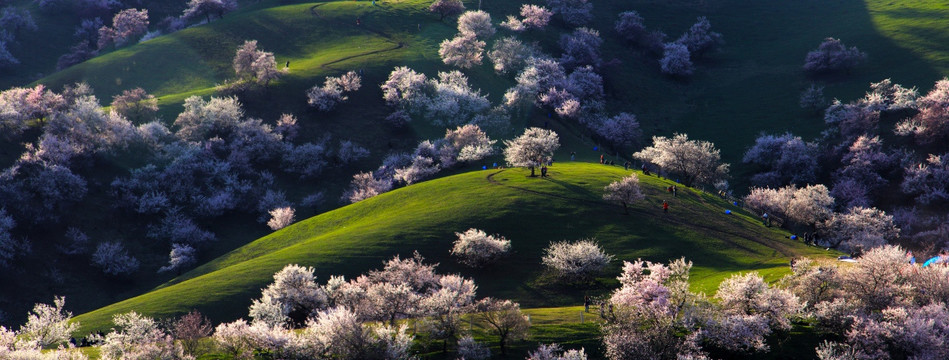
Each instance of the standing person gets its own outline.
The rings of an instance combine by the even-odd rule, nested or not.
[[[589,296],[585,296],[584,298],[584,302],[585,312],[589,312],[589,307],[591,302]]]
[[[576,152],[574,151],[575,152],[571,152],[570,156],[570,160],[572,161],[575,161]]]
[[[624,164],[624,170],[629,170],[630,162],[628,161],[627,160]]]
[[[664,213],[668,213],[669,206],[668,202],[664,200],[662,205]]]
[[[763,223],[768,227],[770,227],[771,223],[770,224],[770,219],[768,215],[769,214],[765,212],[762,216]]]
[[[672,192],[674,197],[677,197],[677,187],[678,186],[674,185],[672,187]]]
[[[543,165],[541,169],[542,178],[543,177],[547,177],[547,171],[548,169],[546,165]]]
[[[600,157],[600,161],[599,159],[600,164],[604,164],[604,154],[601,154]]]

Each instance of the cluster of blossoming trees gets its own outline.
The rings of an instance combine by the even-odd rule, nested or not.
[[[776,333],[787,333],[795,323],[814,325],[820,334],[838,340],[822,342],[814,351],[823,360],[908,358],[941,360],[949,356],[949,312],[944,301],[949,297],[949,267],[917,268],[908,263],[904,250],[891,245],[870,250],[850,267],[803,258],[792,264],[793,273],[771,286],[756,273],[737,274],[723,281],[712,298],[689,290],[689,275],[692,263],[678,258],[667,265],[640,260],[625,262],[618,278],[620,285],[601,307],[601,330],[606,356],[611,359],[708,359],[709,353],[750,355],[768,352],[767,338]],[[134,312],[115,315],[112,332],[91,337],[104,359],[187,359],[211,351],[242,360],[266,354],[275,358],[314,359],[411,359],[414,336],[421,332],[440,342],[445,351],[451,343],[461,357],[476,359],[488,359],[490,351],[471,337],[463,322],[476,319],[498,338],[502,354],[510,342],[525,338],[531,325],[515,301],[487,298],[476,300],[476,283],[462,276],[439,274],[417,254],[411,258],[394,257],[382,267],[350,280],[334,275],[323,285],[317,284],[314,269],[290,264],[274,275],[274,280],[250,306],[249,318],[213,326],[195,311],[171,322],[159,322]],[[68,340],[79,326],[64,309],[64,298],[56,298],[53,305],[37,304],[26,323],[15,331],[0,326],[0,357],[14,359],[87,359]],[[550,258],[583,255],[593,268],[612,260],[594,242],[582,241],[571,244],[559,243],[549,246],[543,262],[556,262]],[[583,349],[565,351],[555,344],[541,346],[527,359],[587,359]],[[459,235],[458,244],[487,236],[473,229]],[[200,338],[213,338],[213,348],[201,347]]]
[[[41,134],[34,143],[28,143],[22,156],[0,176],[0,265],[6,265],[30,249],[31,242],[41,240],[27,238],[30,227],[46,225],[64,226],[68,229],[61,239],[45,240],[66,254],[87,256],[106,273],[116,275],[134,272],[141,263],[126,250],[122,239],[90,239],[80,224],[63,219],[63,214],[84,209],[90,192],[105,193],[116,210],[128,212],[134,225],[147,229],[145,236],[151,240],[163,242],[171,249],[170,264],[164,270],[177,270],[195,261],[195,251],[216,236],[202,227],[201,223],[237,211],[257,214],[259,221],[279,230],[294,220],[294,205],[283,191],[274,190],[275,171],[306,179],[319,176],[325,169],[342,165],[367,156],[367,150],[347,140],[321,139],[315,142],[294,142],[297,130],[296,117],[285,113],[273,126],[245,115],[239,101],[234,97],[188,98],[170,129],[156,117],[157,100],[141,89],[129,90],[115,97],[110,112],[105,112],[87,85],[78,84],[56,94],[41,85],[34,88],[15,88],[0,92],[0,128],[9,140],[18,140],[34,121],[41,120]],[[134,153],[138,162],[130,172],[121,173],[109,182],[91,182],[86,174],[97,162]],[[255,49],[249,41],[238,53],[234,69],[253,69],[260,59],[272,59],[272,55]],[[310,207],[322,200],[322,192],[300,198],[299,204]],[[257,82],[267,76],[256,73]]]
[[[945,112],[949,90],[949,80],[940,80],[928,94],[920,95],[915,88],[906,88],[887,79],[873,84],[863,98],[847,103],[836,100],[823,112],[828,129],[815,142],[806,142],[800,137],[789,133],[778,135],[763,134],[745,154],[744,161],[756,167],[760,171],[751,178],[754,185],[744,203],[757,210],[777,217],[789,227],[819,233],[823,245],[858,251],[898,241],[914,250],[935,251],[947,246],[946,212],[941,209],[949,198],[949,171],[947,166],[945,141],[949,138],[949,117]],[[896,125],[891,131],[902,138],[887,146],[881,124],[885,120]]]

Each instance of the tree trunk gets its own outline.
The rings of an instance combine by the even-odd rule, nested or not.
[[[624,214],[626,215],[630,214],[628,212],[628,207],[626,202],[621,203],[623,204],[624,210]]]
[[[500,342],[500,350],[502,355],[506,355],[506,349],[505,345],[506,339],[506,335],[501,335],[499,340]]]
[[[531,173],[530,177],[535,177],[535,167],[533,166],[530,167]]]

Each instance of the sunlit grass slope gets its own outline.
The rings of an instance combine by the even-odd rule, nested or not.
[[[440,263],[439,271],[473,277],[479,285],[479,295],[518,299],[526,307],[574,305],[589,291],[601,293],[614,285],[622,260],[646,259],[665,262],[682,256],[694,262],[693,287],[711,293],[723,278],[735,272],[757,270],[773,280],[787,271],[789,258],[801,255],[819,256],[824,252],[787,239],[781,230],[763,227],[758,220],[713,196],[679,186],[679,197],[673,198],[665,190],[672,182],[639,174],[647,199],[631,207],[630,215],[624,215],[621,207],[601,201],[602,187],[628,173],[620,167],[581,163],[554,164],[549,178],[529,178],[527,170],[515,169],[476,171],[420,183],[307,219],[255,241],[203,265],[150,292],[76,317],[86,331],[109,327],[111,315],[132,310],[158,317],[171,316],[196,308],[220,322],[246,315],[247,306],[272,279],[272,274],[290,262],[315,267],[319,282],[336,273],[350,277],[381,266],[381,262],[395,255],[410,256],[415,249],[430,261]],[[592,288],[558,285],[541,264],[542,249],[552,241],[581,239],[594,238],[617,259]],[[455,233],[474,227],[512,239],[512,255],[483,271],[464,268],[448,255]],[[671,204],[669,213],[663,213],[660,204],[664,199]],[[736,210],[729,216],[726,209]]]

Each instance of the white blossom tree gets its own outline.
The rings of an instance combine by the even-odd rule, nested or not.
[[[895,224],[892,216],[877,208],[852,207],[845,213],[835,213],[822,224],[823,231],[834,246],[844,251],[856,251],[861,252],[869,249],[887,244],[899,238],[900,229]]]
[[[73,333],[78,329],[80,324],[77,322],[71,322],[72,317],[72,313],[64,310],[65,301],[65,297],[54,297],[53,305],[43,304],[36,304],[31,312],[28,316],[27,322],[18,330],[18,336],[25,340],[34,342],[41,348],[46,348],[52,346],[56,346],[68,343]]]
[[[680,44],[685,45],[692,57],[699,57],[708,52],[714,49],[722,43],[722,35],[716,32],[711,31],[711,24],[705,16],[697,18],[696,24],[692,25],[689,30],[675,41]]]
[[[604,188],[605,192],[602,199],[621,204],[624,209],[624,214],[628,214],[628,206],[633,203],[644,199],[645,197],[640,188],[638,177],[634,174],[624,177],[620,180],[612,182]]]
[[[281,208],[276,208],[270,211],[271,219],[267,223],[268,227],[269,227],[273,230],[278,230],[283,228],[291,224],[295,221],[295,210],[291,207],[279,207]]]
[[[916,163],[911,165],[905,169],[905,176],[900,189],[906,194],[915,196],[915,200],[922,204],[934,204],[943,203],[949,200],[949,153],[939,155],[930,154],[925,162]]]
[[[352,203],[360,201],[380,194],[388,191],[392,189],[392,180],[387,178],[379,179],[375,178],[372,173],[368,172],[354,175],[349,188],[343,195],[343,199]]]
[[[505,255],[510,251],[511,241],[499,235],[489,235],[482,230],[472,228],[462,233],[454,233],[458,237],[453,244],[451,254],[458,257],[460,262],[473,267],[479,267],[491,262]]]
[[[729,165],[720,163],[720,151],[710,142],[698,140],[690,140],[686,134],[676,134],[671,138],[653,136],[653,145],[633,154],[635,158],[661,166],[663,170],[682,176],[684,185],[692,186],[703,182],[707,183],[715,181],[727,176]]]
[[[550,130],[533,127],[525,130],[524,134],[512,140],[507,140],[504,142],[506,147],[504,151],[505,159],[510,166],[530,168],[532,177],[535,176],[535,167],[539,166],[552,156],[554,151],[559,148],[559,138],[557,134]]]
[[[900,121],[895,128],[895,133],[904,136],[912,136],[917,143],[925,145],[944,141],[949,134],[949,113],[946,109],[949,99],[949,78],[943,78],[937,82],[929,93],[914,102],[918,106],[919,112],[911,117]]]
[[[601,59],[601,55],[600,48],[603,42],[598,31],[585,27],[581,27],[574,30],[572,33],[561,36],[560,42],[560,46],[563,51],[560,61],[565,67],[570,68],[586,65],[599,66]]]
[[[494,145],[498,141],[490,139],[487,135],[479,126],[470,124],[458,127],[454,130],[447,130],[444,139],[450,143],[452,147],[457,153],[457,161],[475,161],[483,159],[495,153]]]
[[[356,91],[361,88],[361,77],[355,71],[350,71],[339,77],[326,77],[323,87],[315,86],[307,91],[308,104],[322,111],[330,111],[339,103],[347,101],[349,97],[345,93]]]
[[[514,73],[518,72],[524,68],[527,64],[528,59],[536,55],[540,51],[534,46],[530,46],[526,45],[521,41],[514,37],[504,37],[495,41],[490,51],[486,53],[493,66],[495,71],[501,74]]]
[[[140,315],[133,311],[128,313],[116,314],[113,318],[114,328],[104,338],[99,348],[100,355],[104,360],[145,359],[180,359],[184,357],[183,350],[180,344],[175,343],[173,337],[163,331],[153,319]]]
[[[117,242],[104,242],[99,244],[92,256],[92,260],[93,264],[102,269],[103,272],[110,275],[123,275],[131,273],[137,270],[139,266],[139,261],[134,257],[129,255],[123,246]]]
[[[326,308],[328,301],[327,295],[321,287],[317,285],[315,281],[314,268],[301,266],[294,264],[289,264],[274,275],[274,282],[262,290],[262,298],[254,303],[251,308],[251,313],[261,315],[270,314],[266,311],[260,311],[265,307],[275,305],[282,311],[282,318],[291,320],[300,326],[309,317]],[[260,317],[266,323],[273,318]],[[282,324],[276,323],[267,323],[271,326]],[[254,307],[261,307],[256,312]],[[255,321],[259,317],[254,317]]]
[[[474,11],[467,11],[460,16],[458,20],[458,30],[461,35],[473,35],[477,38],[482,40],[490,38],[496,31],[491,21],[491,16],[486,12],[479,10]]]
[[[571,242],[563,241],[551,243],[545,250],[542,260],[543,264],[555,272],[562,278],[571,281],[584,281],[589,279],[607,266],[614,257],[604,252],[593,238]]]
[[[763,317],[770,327],[786,331],[791,328],[790,318],[798,313],[801,309],[801,304],[798,298],[788,290],[773,288],[768,285],[758,273],[751,272],[743,275],[734,275],[721,283],[715,296],[720,302],[721,308],[729,314],[742,315],[755,315]]]
[[[744,153],[743,162],[757,165],[762,167],[762,172],[755,174],[752,178],[752,182],[759,186],[768,186],[777,187],[792,184],[802,185],[816,181],[818,166],[817,145],[812,143],[805,143],[801,138],[790,133],[786,133],[782,135],[767,135],[763,134],[757,138],[754,145]]]
[[[470,336],[465,336],[457,340],[457,345],[458,347],[457,352],[460,357],[466,360],[488,360],[491,356],[491,352],[488,347],[478,342]]]
[[[232,61],[235,72],[241,80],[253,80],[262,85],[268,85],[271,81],[276,79],[286,72],[286,69],[277,69],[275,59],[273,53],[264,51],[258,49],[256,40],[247,40],[238,48]]]
[[[160,273],[170,271],[179,271],[183,268],[188,266],[196,262],[195,250],[191,245],[185,244],[174,243],[170,252],[168,265],[162,267],[157,271]]]
[[[821,43],[817,49],[810,52],[806,55],[804,67],[805,71],[817,73],[827,72],[844,71],[849,72],[852,68],[865,60],[867,56],[866,53],[862,52],[855,47],[848,48],[838,39],[828,37]]]
[[[663,55],[659,61],[661,70],[664,74],[675,76],[690,76],[694,71],[694,66],[690,58],[690,54],[686,45],[675,42],[673,43],[668,43],[663,46]]]
[[[519,304],[510,300],[503,300],[491,298],[484,298],[477,305],[481,319],[489,325],[491,329],[499,338],[499,343],[501,354],[506,356],[507,352],[506,346],[509,341],[519,340],[524,338],[528,335],[530,324],[528,317],[521,312]]]
[[[419,301],[420,313],[426,315],[425,323],[433,339],[439,339],[443,341],[443,351],[447,349],[448,343],[464,333],[461,316],[471,311],[473,307],[477,287],[472,280],[456,275],[445,275],[438,279],[439,288],[431,294],[427,294]]]

